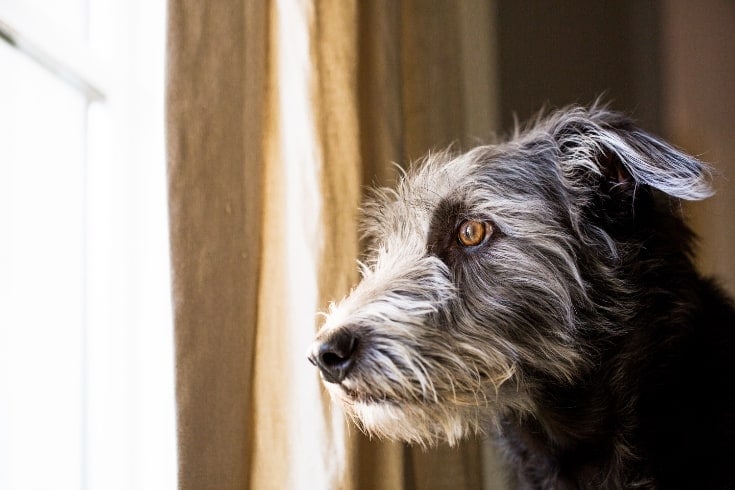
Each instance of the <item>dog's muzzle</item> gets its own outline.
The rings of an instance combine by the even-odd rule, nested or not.
[[[343,381],[353,366],[354,366],[358,344],[358,338],[346,328],[342,328],[330,334],[323,340],[317,340],[312,347],[308,358],[311,363],[319,368],[324,380],[331,383],[339,383]]]

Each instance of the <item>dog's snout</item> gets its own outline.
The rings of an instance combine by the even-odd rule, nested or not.
[[[316,344],[308,357],[310,362],[319,368],[325,380],[332,383],[339,383],[344,379],[353,365],[355,360],[355,352],[357,348],[358,340],[356,336],[347,329],[344,328],[331,335],[325,340]]]

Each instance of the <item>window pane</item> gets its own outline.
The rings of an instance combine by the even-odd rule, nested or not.
[[[84,163],[86,103],[81,95],[5,43],[0,43],[0,156],[0,489],[81,488],[83,434],[84,246]]]
[[[31,29],[34,37],[39,36],[43,37],[60,38],[77,43],[85,42],[87,33],[87,0],[1,0],[0,6],[4,12],[10,14],[11,25],[20,22],[23,30]],[[49,30],[50,29],[54,32],[43,32]]]

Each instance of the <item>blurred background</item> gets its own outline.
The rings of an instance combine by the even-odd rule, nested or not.
[[[335,479],[296,479],[294,468],[313,457],[332,462],[345,451],[309,450],[309,433],[293,435],[278,419],[258,425],[283,398],[302,399],[300,376],[308,376],[315,394],[319,382],[300,357],[280,394],[270,398],[246,383],[229,383],[227,377],[248,355],[202,342],[213,362],[197,379],[198,344],[181,333],[175,364],[165,138],[177,170],[197,163],[196,179],[174,202],[217,203],[213,208],[241,221],[209,232],[224,236],[244,227],[257,238],[267,227],[270,194],[240,193],[259,200],[256,227],[235,199],[221,203],[222,187],[208,184],[207,173],[228,161],[239,168],[237,178],[266,183],[264,189],[303,189],[289,196],[289,205],[299,209],[312,181],[300,157],[302,137],[314,124],[324,159],[338,175],[349,164],[329,153],[354,137],[360,184],[393,182],[392,160],[401,164],[453,143],[463,148],[498,138],[543,108],[591,102],[601,95],[613,108],[629,112],[642,126],[715,166],[717,196],[684,208],[701,240],[699,266],[735,295],[735,5],[731,0],[604,1],[478,0],[458,3],[436,0],[343,2],[284,0],[278,2],[154,0],[0,0],[0,489],[158,489],[193,488],[207,480],[218,488],[265,488],[331,488]],[[299,57],[317,51],[338,62],[343,54],[328,35],[343,18],[329,15],[337,5],[349,5],[358,27],[347,30],[355,56],[346,60],[359,131],[331,114],[345,107],[327,83],[335,73],[318,64],[312,72],[317,88],[300,86]],[[221,305],[229,294],[233,305],[274,295],[274,309],[289,309],[279,290],[269,292],[247,275],[241,289],[225,290],[223,276],[242,270],[224,267],[179,298],[179,332],[203,325],[186,321],[200,296],[213,295],[212,311],[226,311],[233,338],[256,339],[245,321]],[[403,469],[388,476],[394,488],[442,488],[427,468],[447,461],[393,446],[388,449],[346,437],[364,456],[348,486],[372,487],[382,458],[400,456]],[[252,163],[246,135],[259,116],[248,93],[272,101],[274,90],[281,90],[280,132],[283,167],[275,173]],[[298,307],[279,341],[257,336],[259,352],[276,352],[297,328],[307,343],[313,333],[311,312],[343,293],[355,275],[341,274]],[[190,92],[168,89],[176,109],[164,120],[165,66],[180,87],[182,66],[193,72]],[[311,272],[294,269],[282,273],[294,296],[312,294]],[[492,455],[466,464],[484,469],[464,487],[497,485]],[[187,223],[175,212],[174,233],[180,249],[208,243],[212,234],[181,234]],[[309,90],[320,91],[323,105],[316,124],[292,100],[310,101]],[[247,85],[249,72],[277,73],[278,84],[261,93]],[[334,277],[336,266],[296,255],[287,261]],[[223,250],[204,247],[180,261],[202,265]],[[262,50],[250,37],[261,31],[278,38],[279,49]],[[345,186],[340,180],[324,193],[323,209],[333,208]],[[289,214],[292,234],[304,223],[307,250],[312,216]],[[190,368],[178,377],[179,443],[176,433],[175,368]],[[262,251],[246,252],[238,244],[232,256],[258,261]],[[208,153],[199,154],[188,131],[195,126]],[[355,214],[329,215],[327,223],[355,222]],[[213,337],[219,334],[217,313],[205,319]],[[353,269],[357,241],[352,239],[345,267]],[[236,158],[215,152],[230,143],[239,149]],[[234,47],[247,44],[250,51],[238,58]],[[259,403],[237,398],[244,388]],[[218,104],[229,109],[226,117],[212,113]],[[253,425],[229,445],[220,442]],[[169,20],[168,61],[165,56],[167,13]],[[263,440],[282,440],[272,452]],[[185,407],[193,400],[201,405],[195,413]],[[177,478],[177,451],[184,467]],[[299,419],[300,432],[312,422]],[[298,403],[295,412],[312,413]],[[293,348],[303,358],[304,344]],[[249,378],[249,367],[237,376]]]

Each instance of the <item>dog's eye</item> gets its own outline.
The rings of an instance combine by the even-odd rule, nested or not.
[[[458,233],[458,239],[460,243],[465,246],[476,246],[480,244],[492,233],[492,229],[489,224],[477,221],[469,220],[465,220],[460,225]]]

